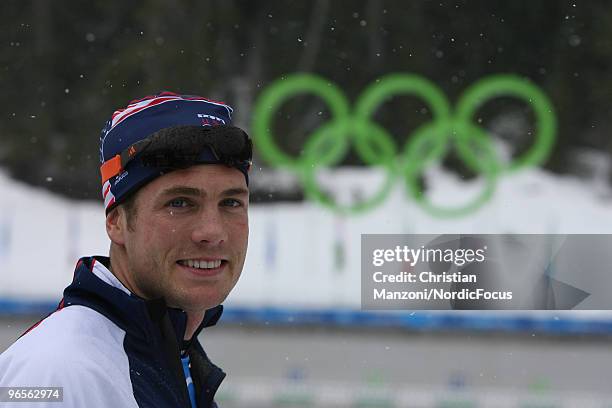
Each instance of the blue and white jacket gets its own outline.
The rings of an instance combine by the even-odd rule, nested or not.
[[[63,387],[63,403],[51,402],[37,402],[36,407],[98,407],[102,408],[175,407],[192,408],[180,356],[180,347],[186,327],[186,314],[181,310],[167,307],[162,300],[147,301],[132,294],[108,269],[109,259],[102,257],[81,258],[77,265],[73,281],[64,291],[64,296],[56,311],[32,327],[0,356],[0,387]],[[222,314],[222,305],[207,311],[187,350],[191,363],[191,374],[196,391],[197,408],[215,408],[214,395],[225,376],[224,372],[211,363],[196,337],[203,328],[214,325]],[[14,407],[23,407],[24,403],[15,403]]]

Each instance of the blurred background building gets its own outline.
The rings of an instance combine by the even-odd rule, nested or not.
[[[368,312],[360,310],[360,245],[362,233],[480,233],[607,234],[612,232],[612,203],[609,130],[612,119],[612,8],[610,2],[520,1],[231,1],[56,2],[42,1],[4,1],[0,60],[1,108],[0,139],[0,352],[7,348],[29,325],[54,309],[80,255],[108,254],[99,179],[98,136],[112,111],[133,99],[164,90],[202,95],[230,103],[235,109],[235,123],[249,131],[257,148],[252,178],[251,237],[244,275],[227,302],[223,322],[201,337],[211,358],[230,373],[218,395],[222,407],[611,407],[609,342],[612,331],[612,314],[607,311],[430,311]],[[488,93],[465,119],[460,113],[475,89]],[[390,93],[368,106],[368,98],[388,85]],[[460,143],[455,127],[468,130]],[[440,94],[448,113],[435,102]],[[440,127],[421,138],[435,123]]]

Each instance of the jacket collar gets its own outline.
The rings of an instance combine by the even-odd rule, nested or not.
[[[148,337],[153,329],[152,323],[158,323],[167,313],[169,317],[179,344],[182,342],[186,328],[187,315],[184,311],[176,308],[168,307],[163,299],[145,300],[130,292],[109,270],[110,261],[108,257],[82,257],[76,266],[72,283],[64,291],[64,305],[79,304],[89,307],[104,315],[124,330]],[[215,325],[222,315],[223,306],[219,305],[206,311],[203,321],[196,330],[193,336],[194,339],[204,328]]]

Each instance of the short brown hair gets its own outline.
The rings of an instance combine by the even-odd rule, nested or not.
[[[136,199],[137,194],[131,194],[121,203],[118,205],[122,206],[126,215],[127,227],[129,231],[134,231],[134,222],[137,216],[137,212]]]

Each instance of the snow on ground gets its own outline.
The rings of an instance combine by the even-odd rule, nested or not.
[[[261,307],[266,306],[308,308],[360,308],[360,245],[361,233],[557,233],[612,233],[612,201],[608,192],[593,188],[590,184],[574,177],[562,177],[537,169],[528,169],[498,178],[494,197],[475,213],[456,218],[441,218],[429,215],[408,196],[402,184],[397,181],[387,199],[378,208],[356,215],[339,215],[314,202],[251,205],[249,252],[243,276],[228,300],[229,305]],[[109,245],[104,226],[104,212],[101,203],[71,201],[43,190],[19,183],[0,173],[0,275],[0,299],[55,300],[60,298],[62,289],[70,282],[74,266],[80,256],[94,254],[107,255]],[[339,200],[361,195],[366,197],[379,186],[385,177],[383,173],[361,168],[341,168],[324,174],[323,185],[337,192]],[[425,175],[429,189],[428,197],[437,204],[452,205],[464,203],[480,191],[482,181],[463,182],[454,175],[433,166]]]

